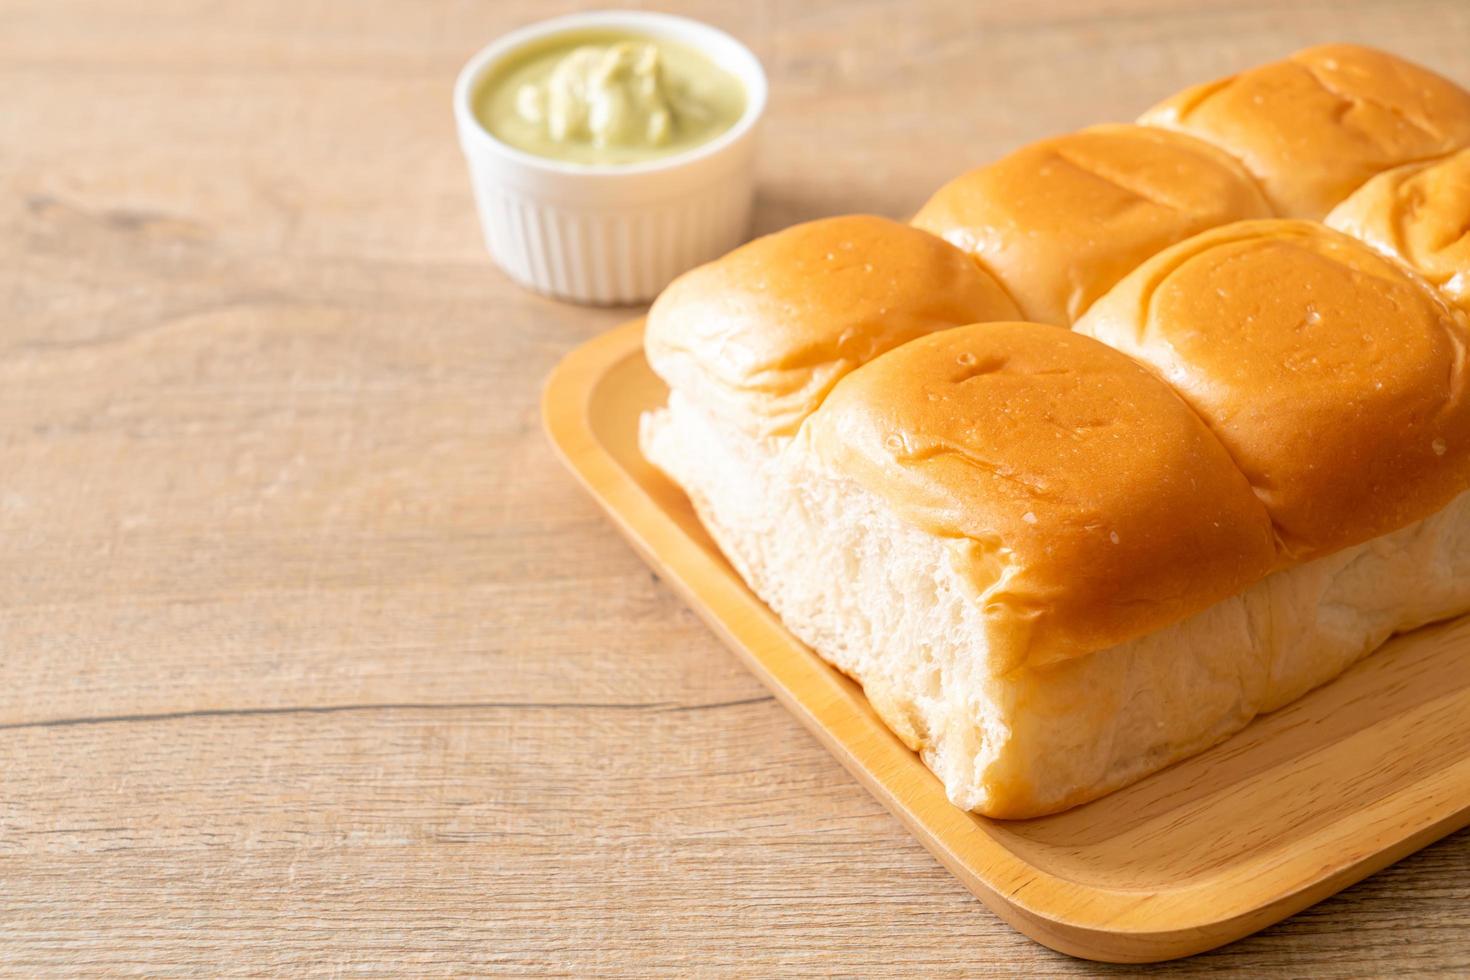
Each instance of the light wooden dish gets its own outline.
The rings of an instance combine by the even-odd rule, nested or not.
[[[1406,634],[1326,687],[1255,723],[1226,743],[1094,803],[1051,817],[1013,823],[983,819],[949,804],[936,777],[876,717],[858,687],[793,638],[735,574],[701,526],[682,492],[644,460],[635,445],[639,413],[662,402],[666,391],[642,357],[640,320],[593,339],[568,355],[548,379],[542,403],[547,432],[561,457],[639,551],[771,690],[888,809],[991,910],[1037,942],[1076,956],[1116,962],[1150,962],[1194,954],[1237,939],[1300,910],[1470,822],[1470,617]]]

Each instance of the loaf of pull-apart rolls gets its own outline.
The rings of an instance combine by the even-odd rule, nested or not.
[[[955,804],[994,817],[1022,819],[1088,801],[1211,745],[1338,674],[1396,633],[1470,609],[1470,94],[1427,70],[1364,47],[1333,44],[1187,91],[1145,113],[1138,125],[1105,125],[1042,141],[950,182],[907,225],[868,215],[815,220],[757,240],[677,280],[657,299],[646,322],[645,353],[670,390],[667,404],[642,419],[644,454],[683,487],[733,566],[801,640],[860,683],[879,716],[937,773]]]

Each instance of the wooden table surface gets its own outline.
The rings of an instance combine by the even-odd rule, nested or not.
[[[485,259],[448,110],[454,72],[488,38],[570,4],[473,0],[423,2],[2,0],[0,21],[0,969],[19,976],[66,973],[374,975],[515,972],[575,975],[1086,973],[1103,969],[1034,946],[994,918],[939,866],[754,681],[632,553],[555,461],[539,429],[540,381],[563,352],[631,314],[561,305],[514,288]],[[774,89],[762,152],[758,229],[852,209],[904,216],[947,177],[1033,138],[1097,121],[1124,119],[1175,88],[1326,39],[1375,42],[1470,83],[1470,5],[1130,0],[971,4],[761,2],[676,5],[745,39],[766,63]],[[1457,834],[1284,924],[1174,969],[1348,976],[1470,972],[1470,832]]]

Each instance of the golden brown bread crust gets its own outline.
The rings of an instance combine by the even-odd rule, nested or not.
[[[1196,752],[1337,674],[1392,633],[1470,609],[1470,489],[1470,426],[1465,365],[1470,326],[1420,278],[1356,241],[1304,221],[1248,221],[1184,239],[1212,205],[1190,196],[1217,177],[1241,197],[1222,211],[1265,207],[1243,164],[1174,130],[1107,127],[1035,146],[945,188],[917,220],[974,249],[1029,311],[1051,307],[1063,323],[1122,275],[1071,332],[1028,323],[951,326],[971,303],[1004,318],[1001,286],[962,273],[968,261],[913,232],[903,241],[880,219],[841,219],[769,239],[695,274],[656,306],[648,351],[658,371],[678,389],[668,408],[644,416],[644,451],[681,484],[742,575],[803,641],[859,680],[881,716],[937,772],[957,805],[1000,817],[1031,817],[1084,801]],[[1454,292],[1464,284],[1470,154],[1412,163],[1465,140],[1468,96],[1434,75],[1379,53],[1337,45],[1182,94],[1157,114],[1240,154],[1283,208],[1315,216],[1380,170],[1331,220]],[[867,274],[907,262],[928,279],[914,289]],[[794,440],[760,438],[790,431],[811,411]],[[1124,265],[1164,250],[1125,276]]]
[[[1431,162],[1406,165],[1376,176],[1332,211],[1326,224],[1360,239],[1382,252],[1403,261],[1441,289],[1449,302],[1470,313],[1470,149]]]
[[[874,216],[852,215],[808,222],[762,237],[680,277],[658,297],[648,316],[644,345],[652,368],[673,387],[684,389],[753,435],[792,433],[842,376],[881,353],[932,331],[983,320],[1016,318],[1018,310],[1002,288],[962,252],[935,236],[898,222]]]
[[[912,222],[969,252],[1003,283],[1028,320],[1068,326],[1098,297],[1142,261],[1167,246],[1206,229],[1237,220],[1272,216],[1272,211],[1252,178],[1236,160],[1209,144],[1179,133],[1141,126],[1105,125],[1034,143],[990,165],[967,173],[939,189]]]
[[[1269,220],[1225,226],[1166,249],[1132,273],[1091,309],[1075,328],[1149,364],[1191,404],[1228,449],[1273,518],[1285,553],[1295,561],[1320,556],[1402,527],[1441,508],[1470,481],[1470,400],[1466,391],[1466,327],[1429,285],[1353,238],[1308,221]]]
[[[1370,178],[1386,169],[1470,147],[1470,93],[1435,73],[1381,51],[1355,45],[1335,44],[1304,49],[1280,61],[1188,89],[1145,112],[1139,122],[1188,132],[1209,141],[1239,158],[1259,181],[1279,216],[1319,219]]]
[[[1059,328],[1027,323],[987,323],[932,334],[891,351],[844,378],[802,432],[822,459],[886,501],[908,522],[952,542],[956,557],[974,585],[985,622],[991,668],[996,674],[1079,656],[1169,625],[1251,584],[1269,572],[1276,559],[1269,518],[1222,446],[1173,390],[1135,361],[1089,338]]]

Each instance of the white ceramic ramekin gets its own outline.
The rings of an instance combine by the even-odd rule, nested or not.
[[[454,90],[454,112],[487,244],[492,257],[515,280],[537,291],[577,302],[603,304],[637,303],[653,297],[675,276],[740,244],[748,231],[754,188],[755,139],[767,98],[767,83],[759,60],[743,45],[722,31],[685,18],[657,13],[610,11],[569,15],[534,24],[511,33],[481,50],[461,71]],[[738,78],[745,88],[746,107],[738,122],[714,140],[669,158],[626,166],[589,166],[564,163],[523,152],[492,137],[474,116],[473,99],[481,81],[504,59],[531,42],[561,33],[603,28],[630,32],[681,43],[696,49]]]

